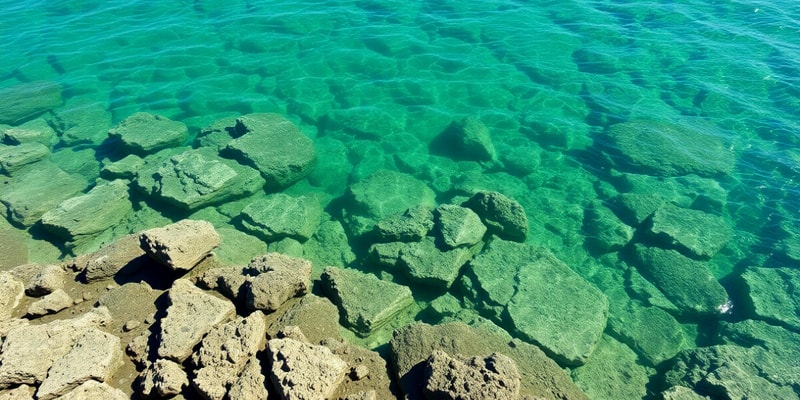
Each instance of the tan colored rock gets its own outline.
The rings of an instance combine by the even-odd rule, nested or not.
[[[187,271],[191,269],[212,252],[220,244],[220,238],[212,224],[206,221],[184,220],[161,228],[155,228],[142,232],[140,236],[141,247],[150,257],[172,270]]]
[[[307,344],[293,339],[273,339],[268,342],[268,355],[271,362],[270,378],[279,397],[284,400],[295,399],[325,399],[331,397],[345,376],[347,365],[342,359],[335,355],[326,347]]]

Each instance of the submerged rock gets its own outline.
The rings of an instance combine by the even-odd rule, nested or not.
[[[458,276],[461,269],[473,255],[471,249],[461,247],[445,251],[438,249],[430,236],[419,242],[406,243],[399,249],[397,267],[401,268],[412,280],[431,287],[442,289],[448,289]]]
[[[657,240],[677,249],[691,257],[703,260],[711,259],[718,251],[722,249],[733,236],[733,230],[731,226],[724,218],[696,210],[667,205],[655,211],[650,220],[650,232]]]
[[[454,121],[436,138],[432,144],[433,149],[438,152],[447,154],[459,159],[479,161],[491,161],[497,158],[494,146],[488,129],[485,124],[478,119],[473,117],[467,117],[460,121]]]
[[[377,223],[374,230],[378,240],[384,242],[409,242],[418,241],[427,235],[434,226],[433,215],[429,208],[422,206],[418,206],[406,210],[400,214],[391,215]]]
[[[34,118],[62,104],[62,88],[57,82],[39,81],[23,83],[11,87],[0,90],[0,98],[4,99],[0,107],[0,124],[9,124],[16,125],[26,120]]]
[[[621,250],[633,237],[633,228],[620,220],[609,208],[598,202],[593,202],[584,212],[584,229],[587,233],[587,237],[586,241],[590,248],[601,254]]]
[[[454,205],[441,205],[435,210],[436,224],[439,234],[443,242],[448,248],[452,248],[475,245],[482,240],[487,228],[481,221],[480,217],[474,212],[471,209]]]
[[[503,239],[524,242],[528,232],[528,219],[522,206],[516,201],[498,192],[481,191],[476,193],[468,200],[461,205],[471,209],[481,218],[490,233],[494,234]]]
[[[18,145],[38,143],[49,148],[52,146],[56,133],[44,118],[38,118],[17,126],[11,127],[5,127],[0,124],[0,138],[3,143],[11,145]]]
[[[126,118],[107,132],[110,138],[120,140],[124,148],[130,153],[144,156],[165,148],[178,146],[184,143],[188,138],[189,134],[187,126],[181,122],[171,120],[165,117],[144,112],[138,112]]]
[[[741,278],[747,290],[746,293],[748,301],[746,308],[753,311],[753,317],[773,323],[786,325],[800,331],[800,282],[800,270],[793,268],[772,268],[750,267],[742,274]]]
[[[610,330],[616,338],[626,344],[636,352],[646,364],[653,367],[658,365],[662,362],[671,358],[689,345],[687,338],[680,323],[670,314],[658,307],[645,307],[637,302],[629,301],[626,305],[612,306],[609,321]]]
[[[12,175],[17,171],[26,165],[31,164],[46,158],[50,155],[50,151],[48,147],[40,143],[27,143],[14,146],[9,146],[0,144],[0,172],[8,175]]]
[[[631,349],[611,337],[604,335],[591,359],[584,365],[573,370],[572,376],[576,384],[583,389],[585,393],[594,399],[643,399],[647,393],[646,386],[649,380],[648,374],[653,373],[636,362],[637,356]]]
[[[3,190],[0,194],[0,201],[7,207],[9,220],[23,226],[32,226],[48,211],[63,201],[77,194],[87,186],[87,182],[81,177],[67,173],[55,165],[47,161],[42,161],[28,166],[17,172],[8,184],[4,185]],[[41,182],[49,182],[42,186]]]
[[[309,291],[312,266],[308,260],[292,257],[276,253],[270,253],[263,256],[253,258],[245,269],[256,276],[244,284],[246,303],[250,310],[263,310],[267,312],[275,311],[290,298],[302,296]]]
[[[321,204],[317,197],[313,195],[294,197],[281,193],[277,193],[250,203],[241,212],[242,224],[246,230],[269,242],[273,242],[287,237],[303,242],[311,238],[319,226],[323,212]]]

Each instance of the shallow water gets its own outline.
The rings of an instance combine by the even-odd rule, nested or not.
[[[732,313],[704,318],[679,316],[689,347],[716,344],[718,320],[760,319],[736,307],[748,297],[741,292],[740,275],[751,267],[797,267],[800,257],[800,123],[797,118],[800,102],[800,7],[793,2],[617,1],[426,1],[420,2],[342,1],[284,2],[222,1],[142,1],[118,2],[66,1],[0,1],[0,33],[5,57],[0,69],[0,89],[32,81],[53,81],[62,85],[64,102],[54,113],[73,115],[86,129],[71,139],[57,129],[49,141],[52,161],[64,170],[94,183],[103,164],[122,157],[115,144],[106,140],[106,131],[136,112],[145,111],[187,124],[192,140],[211,122],[250,113],[273,112],[286,116],[316,143],[319,164],[313,174],[284,191],[293,195],[314,193],[333,220],[342,220],[346,188],[383,168],[413,175],[434,190],[437,202],[445,203],[478,189],[496,190],[522,203],[530,221],[527,242],[545,247],[611,299],[613,317],[616,290],[631,283],[618,261],[630,262],[628,250],[598,251],[591,243],[596,232],[586,211],[600,203],[613,208],[622,193],[661,194],[671,203],[720,217],[734,230],[724,247],[704,264],[734,300]],[[209,219],[243,247],[222,246],[219,256],[237,264],[267,249],[259,240],[234,232],[243,230],[233,217],[252,199],[186,213],[134,193],[135,210],[123,223],[73,252],[88,251],[121,235],[187,217]],[[686,154],[699,167],[669,174],[633,161],[611,126],[631,121],[666,122],[672,126],[701,133],[720,149],[695,136],[672,136],[653,154]],[[428,146],[452,121],[474,116],[487,126],[497,153],[496,163],[478,163],[448,149]],[[14,248],[27,250],[30,260],[42,263],[67,254],[62,241],[32,227],[29,240]],[[731,167],[693,179],[693,173],[715,163],[724,151]],[[414,292],[423,309],[434,295],[423,289]],[[648,366],[644,371],[656,392],[657,372]],[[318,255],[317,264],[337,261],[336,256]],[[630,141],[640,150],[651,142],[634,138]],[[584,389],[594,380],[583,375],[577,379]],[[359,267],[364,250],[354,244]],[[769,320],[792,331],[799,326]],[[0,233],[16,229],[3,224]],[[430,320],[423,312],[416,319]]]

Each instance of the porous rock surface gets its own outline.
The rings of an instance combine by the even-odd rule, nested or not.
[[[120,140],[128,152],[140,155],[145,155],[166,148],[180,145],[188,139],[189,132],[187,126],[181,122],[171,120],[165,117],[144,112],[138,112],[126,118],[107,132],[110,138]]]
[[[210,254],[220,243],[219,235],[209,221],[183,220],[164,227],[147,230],[140,235],[141,246],[148,255],[170,269],[174,270],[187,271],[191,269],[204,258]]]
[[[457,355],[451,356],[441,350],[434,350],[425,364],[425,385],[423,392],[426,398],[432,400],[479,399],[517,399],[519,394],[520,378],[515,362],[507,356],[497,353],[493,353],[486,357],[465,357]]]
[[[268,342],[268,353],[271,364],[270,373],[270,378],[277,389],[278,395],[283,399],[323,399],[331,397],[345,376],[347,365],[341,358],[333,354],[327,347],[309,344],[296,340],[288,339],[273,339]]]

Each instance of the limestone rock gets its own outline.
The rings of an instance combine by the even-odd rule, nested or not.
[[[63,145],[71,147],[77,145],[88,144],[97,145],[107,137],[107,133],[112,124],[112,113],[106,109],[103,103],[89,100],[79,100],[73,98],[68,101],[66,105],[55,111],[50,123],[59,131],[60,140]]]
[[[674,386],[661,393],[661,397],[665,400],[710,400],[710,398],[706,396],[699,395],[694,391],[684,386]]]
[[[413,280],[425,285],[440,289],[448,289],[458,276],[461,269],[473,255],[470,249],[461,247],[445,251],[439,250],[436,246],[433,238],[427,237],[420,242],[414,242],[408,243],[401,247],[399,254],[400,266],[405,269],[405,273]]]
[[[538,256],[539,250],[533,246],[509,241],[497,239],[490,241],[487,245],[469,264],[469,273],[475,278],[477,297],[483,299],[483,303],[490,307],[505,307],[510,301],[516,290],[516,283],[508,277],[516,276],[517,272],[521,265],[525,265],[528,260],[535,260]]]
[[[45,230],[73,244],[88,240],[116,225],[129,214],[133,211],[133,206],[129,198],[128,187],[128,182],[123,180],[114,181],[96,186],[86,194],[70,198],[59,203],[57,207],[45,213],[42,217],[42,225]]]
[[[268,342],[268,353],[271,363],[270,378],[281,399],[323,399],[331,397],[345,376],[347,365],[342,359],[332,354],[327,347],[307,344],[293,339],[273,339]]]
[[[38,317],[58,312],[67,308],[73,305],[73,299],[62,289],[58,289],[30,304],[27,311],[27,315],[33,317]]]
[[[292,122],[277,114],[248,114],[237,119],[234,131],[240,136],[230,142],[221,152],[223,156],[235,158],[244,164],[249,165],[259,170],[266,181],[266,187],[273,190],[286,188],[311,173],[316,163],[316,151],[312,140],[303,134]]]
[[[400,257],[401,250],[405,249],[409,243],[401,242],[391,242],[389,243],[376,243],[370,246],[368,252],[371,259],[375,264],[391,270],[397,267]]]
[[[767,323],[763,321],[748,320],[735,323],[723,323],[719,334],[724,344],[742,346],[748,349],[751,357],[747,362],[746,370],[750,373],[757,371],[758,375],[779,386],[797,388],[800,381],[800,366],[797,362],[800,357],[800,333]]]
[[[319,201],[314,195],[294,197],[281,193],[277,193],[250,203],[242,211],[242,225],[247,230],[269,242],[276,241],[286,237],[292,238],[305,243],[314,234],[320,223],[323,210]]]
[[[763,268],[751,267],[744,272],[741,277],[747,290],[748,306],[752,310],[755,317],[777,324],[784,324],[800,331],[800,290],[800,270],[793,268]]]
[[[451,356],[440,350],[434,350],[426,362],[425,367],[426,382],[423,390],[426,398],[431,400],[480,399],[518,399],[520,384],[520,377],[515,362],[503,354],[493,353],[487,357],[465,357],[457,355]]]
[[[10,319],[14,310],[18,305],[24,294],[24,285],[16,279],[9,273],[4,271],[0,273],[0,321],[4,321]]]
[[[255,257],[246,268],[257,274],[253,279],[245,284],[247,306],[253,310],[273,311],[278,309],[283,303],[292,298],[301,296],[307,293],[310,287],[310,279],[312,267],[310,262],[306,260],[283,255],[278,253],[269,253],[263,256]]]
[[[382,242],[409,242],[418,241],[427,235],[434,225],[432,210],[422,206],[407,209],[401,214],[392,215],[377,223],[375,227],[375,234],[378,240]]]
[[[162,358],[167,358],[177,362],[181,362],[190,356],[194,348],[213,327],[227,320],[235,314],[235,307],[230,301],[221,299],[205,292],[195,286],[190,281],[178,278],[168,292],[169,306],[165,317],[161,319],[161,332],[159,333],[157,355]]]
[[[156,162],[147,162],[138,174],[137,185],[145,193],[167,203],[185,210],[194,210],[207,206],[251,195],[262,188],[265,182],[255,169],[240,164],[232,160],[222,158],[207,149],[188,150]]]
[[[160,228],[155,228],[142,232],[140,236],[141,247],[149,256],[172,270],[187,271],[191,269],[212,252],[220,244],[220,239],[212,224],[206,221],[182,220],[176,223]]]
[[[36,388],[26,385],[21,385],[17,387],[9,390],[0,391],[0,400],[30,400],[34,398],[34,393]]]
[[[304,335],[310,343],[319,343],[323,340],[329,338],[338,338],[340,329],[339,322],[339,312],[336,306],[327,298],[308,294],[292,305],[286,310],[279,315],[277,319],[271,321],[268,328],[269,337],[276,337],[278,332],[289,326],[302,326]]]
[[[522,206],[516,201],[498,192],[481,191],[476,193],[468,200],[461,205],[463,206],[472,209],[481,219],[484,224],[488,229],[489,233],[492,233],[503,239],[523,242],[527,236],[528,230],[528,219]]]
[[[480,217],[470,209],[454,205],[441,205],[435,210],[436,224],[438,232],[444,243],[448,248],[453,248],[474,245],[481,241],[487,229],[485,225],[481,222]]]
[[[90,254],[77,257],[73,262],[73,268],[82,271],[81,276],[84,281],[88,283],[113,277],[118,274],[124,275],[132,273],[136,271],[149,259],[141,246],[138,234],[131,234],[122,237],[111,243]]]
[[[240,375],[230,386],[228,390],[228,398],[233,399],[267,399],[269,395],[266,385],[265,377],[259,359],[255,357],[251,357],[246,363]]]
[[[494,146],[488,129],[479,119],[472,117],[467,117],[460,121],[454,121],[435,139],[432,145],[435,149],[439,149],[458,159],[480,161],[491,161],[497,158]]]
[[[26,143],[15,146],[0,145],[0,172],[8,175],[12,175],[21,168],[27,165],[32,164],[50,156],[50,151],[48,147],[39,143]]]
[[[726,310],[728,299],[727,293],[711,273],[705,263],[688,258],[674,250],[668,250],[652,247],[637,245],[635,249],[638,262],[637,266],[642,274],[646,278],[659,288],[666,297],[680,309],[681,314],[688,315],[713,315],[722,313]]]
[[[112,400],[126,400],[130,398],[125,393],[118,389],[112,387],[105,383],[103,383],[93,380],[88,380],[69,392],[55,399],[58,400],[93,400],[97,399]]]
[[[11,127],[4,127],[0,126],[1,141],[7,144],[14,145],[19,145],[37,143],[50,148],[53,143],[53,139],[56,133],[44,118],[38,118],[17,126]]]
[[[0,194],[0,202],[4,204],[8,210],[8,217],[11,222],[24,226],[31,226],[39,220],[41,216],[64,200],[69,198],[86,188],[86,181],[81,177],[69,174],[47,160],[26,167],[16,172]],[[41,182],[48,182],[48,185],[41,185]]]
[[[643,223],[654,212],[662,207],[667,201],[664,197],[656,193],[622,193],[614,199],[614,203],[620,212],[620,216],[627,224],[636,227]]]
[[[733,236],[733,231],[730,225],[724,218],[696,210],[667,205],[655,211],[651,220],[650,233],[655,236],[657,240],[676,248],[690,257],[705,260],[712,258],[718,251],[722,249]]]
[[[676,355],[679,351],[687,347],[689,343],[681,325],[672,315],[657,307],[645,307],[636,302],[630,300],[627,304],[612,306],[609,321],[609,327],[614,337],[626,344],[638,354],[646,365],[654,367]]]
[[[0,124],[7,124],[16,125],[29,119],[34,118],[62,104],[62,88],[58,83],[45,81],[33,81],[19,84],[11,87],[0,90],[0,98],[4,99],[0,107]]]
[[[645,397],[647,393],[646,386],[648,384],[650,371],[636,362],[637,356],[633,351],[622,343],[608,336],[604,335],[599,343],[598,348],[586,364],[573,370],[572,377],[576,384],[583,389],[585,393],[594,399],[640,399]]]
[[[156,395],[163,397],[169,397],[180,393],[184,387],[189,386],[189,380],[181,365],[173,361],[165,359],[158,359],[147,367],[141,374],[140,389],[142,394],[147,397]]]
[[[143,112],[138,112],[126,118],[107,132],[110,138],[120,140],[128,152],[143,156],[165,148],[179,146],[187,140],[189,135],[187,126],[181,122],[171,120],[165,117]]]
[[[322,274],[322,284],[326,293],[338,307],[342,316],[344,324],[359,335],[365,337],[391,320],[394,316],[413,303],[410,288],[387,281],[383,281],[372,275],[368,275],[355,270],[327,267]]]
[[[122,352],[119,338],[115,336],[96,329],[92,329],[80,336],[66,355],[62,358],[56,361],[49,370],[46,378],[37,390],[37,399],[46,400],[54,398],[67,392],[88,380],[107,381],[122,363]]]
[[[100,171],[100,176],[107,180],[121,179],[134,180],[145,165],[145,161],[141,157],[131,154],[130,154],[114,162],[104,162],[102,169]]]
[[[633,237],[633,228],[620,220],[609,208],[598,202],[594,202],[584,211],[584,229],[587,234],[587,243],[591,249],[600,254],[621,250]]]
[[[346,266],[351,264],[356,260],[356,256],[351,246],[346,232],[340,221],[333,219],[323,220],[310,240],[302,244],[302,253],[304,257],[311,261],[314,266],[314,272],[316,277],[324,266],[331,265],[337,265]]]
[[[45,265],[35,274],[26,288],[26,293],[31,296],[38,297],[48,294],[63,288],[66,278],[66,274],[63,268],[58,265]]]

